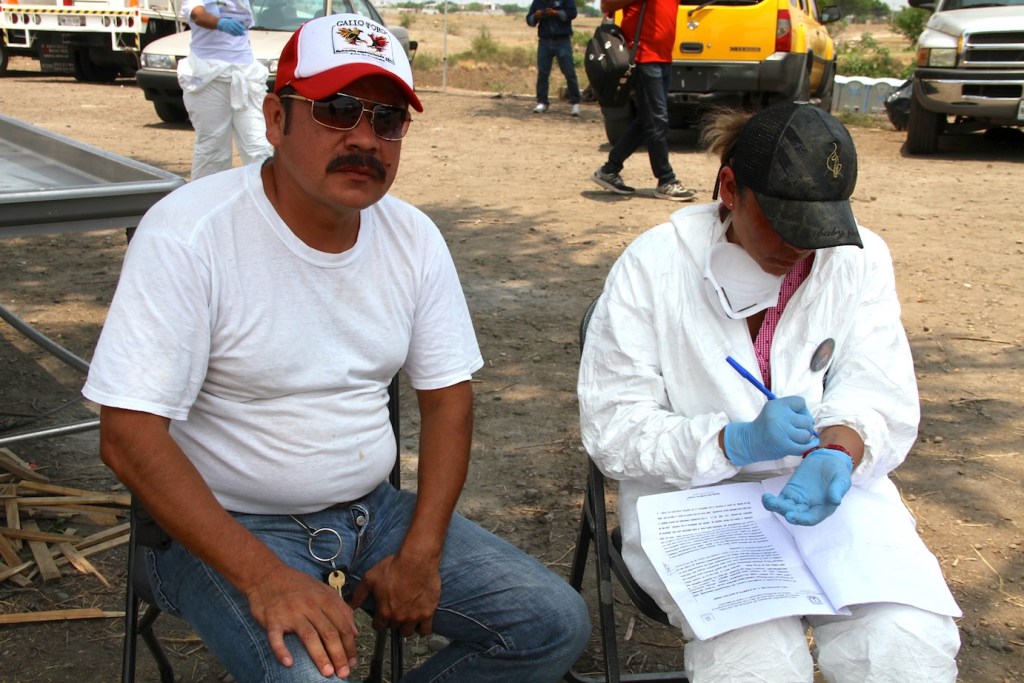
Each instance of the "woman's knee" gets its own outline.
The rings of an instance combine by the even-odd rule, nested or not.
[[[957,674],[956,655],[960,646],[959,631],[954,621],[948,616],[939,615],[910,606],[892,603],[880,603],[853,607],[853,616],[828,619],[813,627],[819,668],[831,681],[873,680],[903,683],[922,682],[936,683],[955,681]]]
[[[799,618],[791,617],[762,623],[734,630],[704,641],[692,640],[686,644],[684,652],[685,666],[691,683],[725,680],[749,680],[757,673],[757,680],[811,683],[813,676],[813,663],[808,646],[805,627]]]

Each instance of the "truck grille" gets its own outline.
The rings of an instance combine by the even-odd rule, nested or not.
[[[965,46],[962,64],[968,68],[1024,68],[1024,32],[992,32],[984,33],[964,34]]]

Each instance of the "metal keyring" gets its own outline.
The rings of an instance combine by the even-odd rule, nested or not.
[[[332,562],[341,555],[343,548],[343,540],[339,533],[334,529],[326,527],[308,531],[309,537],[307,544],[309,554],[315,559],[322,562]],[[317,536],[322,533],[329,533],[334,535],[338,543],[338,549],[331,557],[321,557],[314,552],[314,542]]]

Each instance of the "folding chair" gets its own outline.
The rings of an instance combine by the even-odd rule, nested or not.
[[[170,538],[156,523],[144,508],[133,497],[131,511],[126,598],[125,631],[122,662],[122,683],[133,683],[135,679],[137,640],[141,637],[156,661],[161,683],[175,683],[172,665],[153,631],[153,626],[161,611],[155,604],[142,555],[144,547],[159,548],[170,542]],[[387,630],[377,633],[374,649],[365,683],[383,683],[384,661],[389,639]],[[397,629],[390,629],[390,674],[393,683],[401,677],[403,672],[403,660],[402,639]],[[395,436],[396,444],[400,444],[399,435],[399,380],[396,374],[389,387],[389,408],[391,425]],[[401,459],[397,458],[388,480],[397,489],[401,488]],[[147,606],[140,617],[142,602]]]
[[[605,499],[605,476],[588,456],[588,475],[580,524],[570,577],[570,584],[581,593],[591,543],[594,549],[599,618],[604,667],[604,675],[599,677],[586,675],[573,669],[566,673],[564,680],[573,683],[603,683],[638,682],[687,683],[686,673],[679,671],[669,672],[621,674],[619,664],[611,575],[615,576],[633,604],[648,618],[676,629],[654,600],[635,582],[621,556],[621,533],[618,527],[609,532]],[[598,299],[593,299],[582,318],[579,333],[579,344],[582,351],[588,327]]]

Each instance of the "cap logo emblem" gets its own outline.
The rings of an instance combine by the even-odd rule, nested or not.
[[[362,29],[345,27],[338,27],[338,34],[347,44],[354,46],[363,46],[368,47],[378,52],[382,52],[388,47],[388,40],[386,36],[378,34],[371,33],[364,39]]]
[[[843,166],[838,153],[838,143],[833,143],[833,149],[826,161],[826,166],[829,172],[831,172],[833,178],[835,179],[839,177],[842,171]]]

